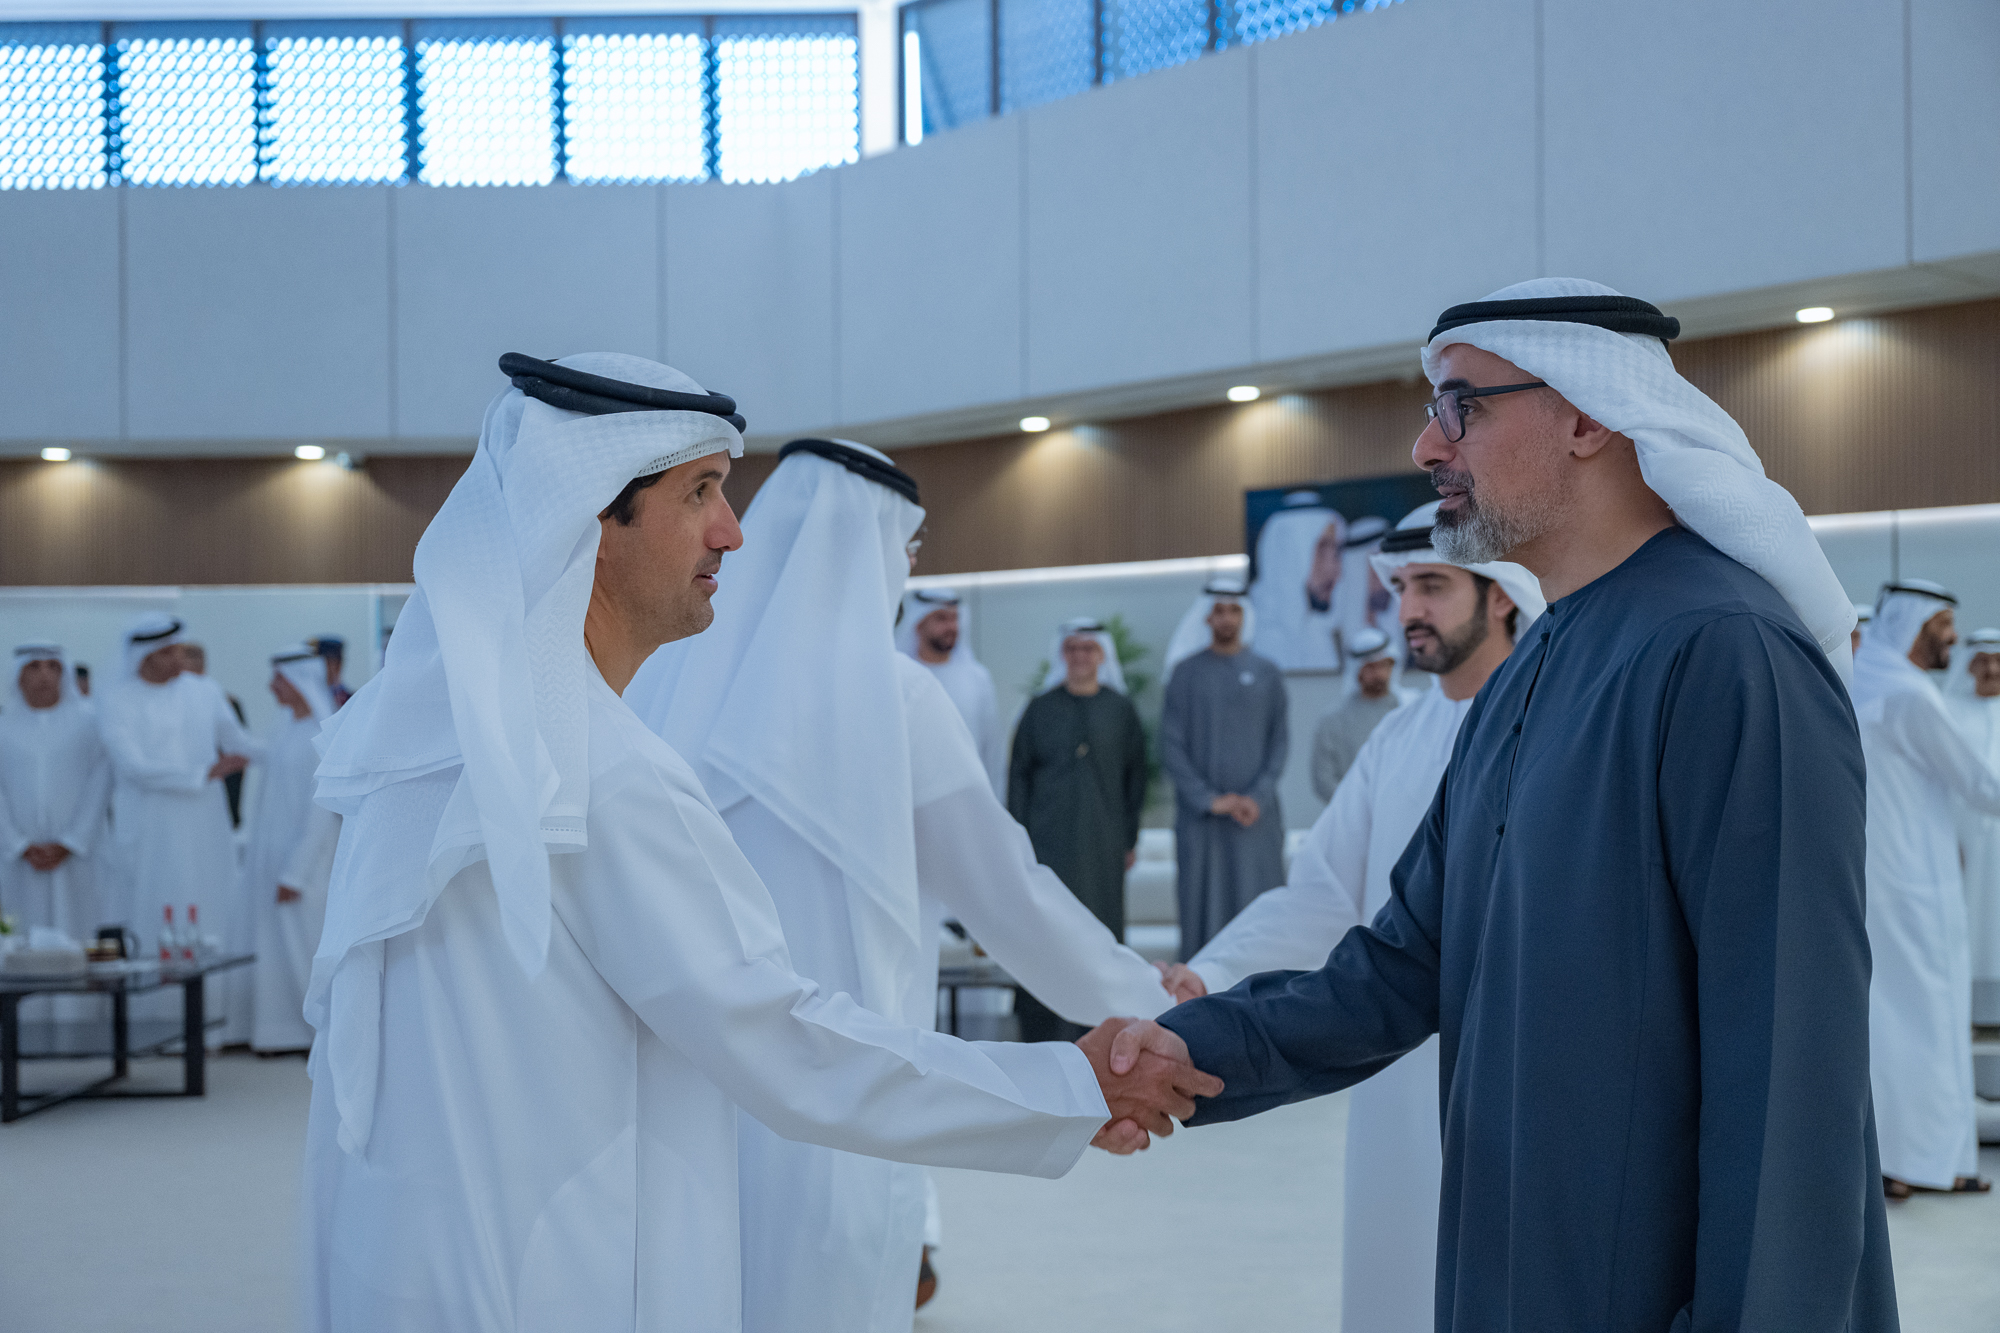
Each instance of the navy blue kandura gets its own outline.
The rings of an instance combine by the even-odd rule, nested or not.
[[[1161,1016],[1226,1088],[1190,1124],[1233,1120],[1356,1083],[1439,1032],[1443,1155],[1436,1328],[1453,1333],[1893,1332],[1898,1326],[1867,1068],[1869,953],[1864,924],[1864,765],[1847,691],[1790,608],[1764,580],[1685,529],[1669,528],[1605,576],[1553,604],[1474,701],[1432,808],[1392,875],[1392,897],[1373,923],[1352,929],[1318,971],[1267,973]]]

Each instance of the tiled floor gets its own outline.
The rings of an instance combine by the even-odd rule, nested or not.
[[[1065,1333],[1069,1330],[1337,1329],[1343,1097],[1335,1096],[1232,1125],[1181,1133],[1130,1160],[1090,1153],[1071,1175],[1056,1183],[954,1171],[939,1173],[946,1228],[940,1296],[918,1321],[920,1333]],[[284,1333],[291,1328],[298,1159],[308,1087],[301,1064],[233,1056],[214,1061],[207,1100],[73,1104],[0,1129],[0,1327],[12,1333]],[[1907,1333],[1993,1333],[2000,1328],[2000,1194],[1976,1199],[1921,1197],[1890,1213]],[[1988,1149],[1983,1170],[2000,1176],[2000,1151]]]

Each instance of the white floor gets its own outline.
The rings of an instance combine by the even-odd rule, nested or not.
[[[947,1233],[939,1298],[916,1322],[920,1333],[1052,1333],[1112,1328],[1337,1330],[1343,1097],[1331,1097],[1228,1126],[1182,1132],[1131,1160],[1093,1153],[1065,1180],[1049,1182],[958,1172],[939,1173]],[[0,1129],[0,1328],[10,1333],[282,1333],[291,1328],[297,1163],[308,1088],[302,1063],[232,1056],[213,1061],[207,1100],[69,1104]],[[1891,1222],[1906,1333],[1991,1333],[2000,1328],[2000,1194],[1974,1199],[1926,1197],[1891,1207]],[[1983,1170],[2000,1176],[2000,1150],[1988,1149]],[[162,1065],[147,1073],[165,1082],[173,1070]]]

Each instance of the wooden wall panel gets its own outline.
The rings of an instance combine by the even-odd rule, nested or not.
[[[288,460],[115,460],[46,464],[38,462],[0,462],[0,585],[408,582],[416,541],[467,463],[463,457],[392,457],[372,460],[359,470]]]
[[[1416,379],[1189,410],[1060,430],[898,450],[897,461],[919,479],[930,515],[921,569],[937,573],[1208,555],[1240,549],[1243,490],[1414,470],[1408,456],[1429,390]],[[61,464],[0,462],[0,585],[407,581],[416,540],[464,466],[464,458],[376,457],[358,472],[288,460],[120,460]],[[1674,350],[1681,370],[1742,422],[1772,476],[1795,493],[1808,514],[2000,502],[2000,301],[1984,301],[1685,343]],[[776,463],[772,454],[737,459],[726,490],[740,511]]]

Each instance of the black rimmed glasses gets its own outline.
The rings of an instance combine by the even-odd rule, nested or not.
[[[1535,381],[1526,383],[1480,388],[1454,388],[1443,391],[1428,403],[1425,409],[1427,418],[1437,422],[1447,442],[1456,443],[1463,439],[1465,431],[1462,401],[1468,399],[1512,393],[1547,386],[1545,382]]]

